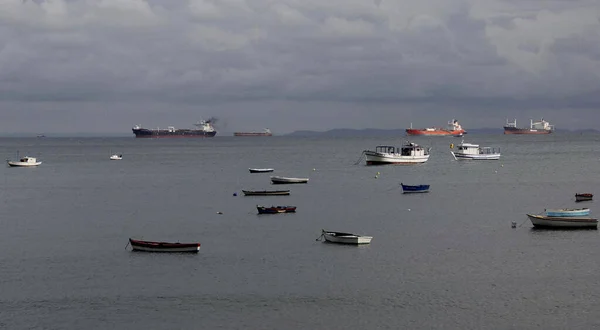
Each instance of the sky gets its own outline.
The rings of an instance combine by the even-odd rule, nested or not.
[[[502,127],[508,119],[516,119],[519,126],[527,125],[530,118],[548,120],[559,129],[599,128],[600,117],[600,0],[587,0],[189,0],[0,0],[0,133],[131,133],[131,126],[191,128],[197,120],[218,117],[217,130],[224,132],[260,130],[267,127],[277,135],[299,130],[326,130],[336,128],[397,128],[440,126],[455,118],[466,128]]]

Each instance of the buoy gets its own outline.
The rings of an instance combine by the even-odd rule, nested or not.
[[[313,171],[316,171],[316,168],[313,168]]]
[[[502,167],[505,165],[501,164],[501,168]]]
[[[378,175],[376,175],[373,177],[377,179],[378,177]]]
[[[454,145],[452,142],[450,145],[451,150],[452,148],[453,150]]]
[[[410,207],[408,210],[409,211],[411,211]]]
[[[495,169],[495,173],[498,173],[497,169],[496,171]]]
[[[377,172],[377,175],[380,175],[380,172]]]
[[[237,192],[236,194],[234,191],[233,196],[237,196]]]
[[[512,228],[516,228],[516,224],[517,224],[514,220],[512,223],[511,221],[511,226]]]

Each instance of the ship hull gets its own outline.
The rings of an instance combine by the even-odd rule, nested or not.
[[[258,133],[250,132],[236,132],[235,131],[234,136],[272,136],[272,133],[262,133],[256,132]]]
[[[406,134],[410,136],[457,136],[461,135],[466,134],[466,130],[448,130],[440,129],[436,130],[416,129],[406,129]]]
[[[505,125],[504,130],[504,134],[520,134],[537,135],[548,134],[552,133],[552,130],[536,129],[524,128],[506,127]]]
[[[209,132],[201,130],[177,130],[173,131],[163,130],[137,129],[132,129],[133,133],[134,133],[136,138],[198,138],[213,137],[216,135],[216,131]]]

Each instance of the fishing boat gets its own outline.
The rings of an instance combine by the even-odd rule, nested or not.
[[[310,180],[307,178],[302,178],[288,177],[276,176],[272,176],[270,177],[272,184],[297,184],[306,183]]]
[[[149,241],[135,240],[129,237],[129,243],[131,246],[133,251],[154,252],[164,252],[181,253],[186,252],[197,253],[200,248],[200,243],[183,243],[175,242],[177,243],[165,242]]]
[[[110,160],[122,160],[122,156],[123,158],[122,154],[114,154],[110,156]]]
[[[547,209],[545,210],[546,216],[551,217],[577,217],[588,216],[590,212],[590,208],[582,208],[574,209],[564,208],[562,209]]]
[[[272,168],[249,168],[249,172],[252,173],[263,173],[272,172],[275,170]]]
[[[290,190],[270,190],[254,191],[242,190],[245,196],[262,196],[283,195],[290,195]]]
[[[589,193],[576,193],[575,196],[576,202],[589,201],[591,201],[593,198],[593,194]]]
[[[376,146],[375,151],[369,150],[364,150],[363,154],[365,157],[367,166],[368,165],[403,164],[404,165],[424,163],[429,159],[430,148],[423,147],[409,141],[406,141],[400,148],[384,145]],[[357,163],[362,159],[362,155],[361,157]]]
[[[542,215],[530,214],[526,214],[531,221],[534,227],[547,228],[586,228],[597,229],[598,224],[598,220],[596,218],[588,217],[551,217]]]
[[[16,161],[7,160],[7,164],[12,167],[33,167],[42,164],[42,162],[33,157],[25,156]]]
[[[324,238],[326,242],[342,244],[352,244],[356,245],[363,244],[369,244],[373,238],[370,236],[366,236],[349,233],[328,231],[322,230],[321,236],[317,239]]]
[[[430,185],[404,185],[402,182],[401,184],[403,192],[404,193],[425,193],[429,192]]]
[[[478,144],[464,143],[464,139],[460,144],[457,145],[457,151],[450,151],[455,160],[498,160],[501,156],[499,147],[498,149],[489,147],[480,147]],[[455,145],[452,144],[450,146],[452,150]]]
[[[268,207],[257,205],[257,210],[259,214],[267,214],[288,213],[292,213],[296,212],[296,207],[294,206],[274,206]]]

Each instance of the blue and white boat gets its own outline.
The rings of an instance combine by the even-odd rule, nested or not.
[[[582,208],[574,209],[565,208],[561,209],[546,209],[545,212],[547,217],[582,217],[589,216],[590,210],[589,208]]]
[[[404,185],[402,182],[401,184],[403,191],[403,193],[424,193],[429,192],[430,185]]]

